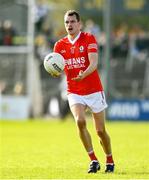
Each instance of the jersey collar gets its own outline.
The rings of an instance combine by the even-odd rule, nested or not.
[[[69,42],[72,44],[73,44],[79,39],[81,32],[81,30],[77,36],[76,36],[74,40],[72,40],[68,37]]]

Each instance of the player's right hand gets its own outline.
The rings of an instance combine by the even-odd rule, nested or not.
[[[80,81],[84,78],[83,75],[83,70],[80,70],[78,75],[75,77],[71,79],[75,81]]]

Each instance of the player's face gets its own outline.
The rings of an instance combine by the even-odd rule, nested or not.
[[[71,16],[67,16],[67,14],[64,19],[65,26],[66,32],[67,30],[68,35],[75,37],[80,31],[80,26],[81,28],[80,22],[78,22],[75,15]]]

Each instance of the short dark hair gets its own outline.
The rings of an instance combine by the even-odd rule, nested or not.
[[[67,16],[71,16],[75,15],[78,22],[80,21],[80,17],[79,13],[75,10],[69,10],[65,13],[64,18],[67,14]]]

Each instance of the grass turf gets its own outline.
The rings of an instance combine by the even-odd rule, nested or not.
[[[139,122],[135,123],[131,122],[107,122],[106,125],[112,141],[113,151],[116,166],[115,169],[115,173],[111,174],[104,174],[105,162],[105,157],[96,134],[92,121],[88,120],[88,128],[91,133],[96,154],[99,158],[101,165],[101,171],[95,174],[87,174],[87,170],[89,162],[89,159],[78,137],[76,127],[71,117],[68,117],[64,122],[56,120],[52,121],[39,120],[33,121],[15,122],[5,121],[0,122],[1,129],[0,144],[0,178],[3,179],[141,179],[145,179],[149,178],[149,127],[149,123],[145,122]]]

